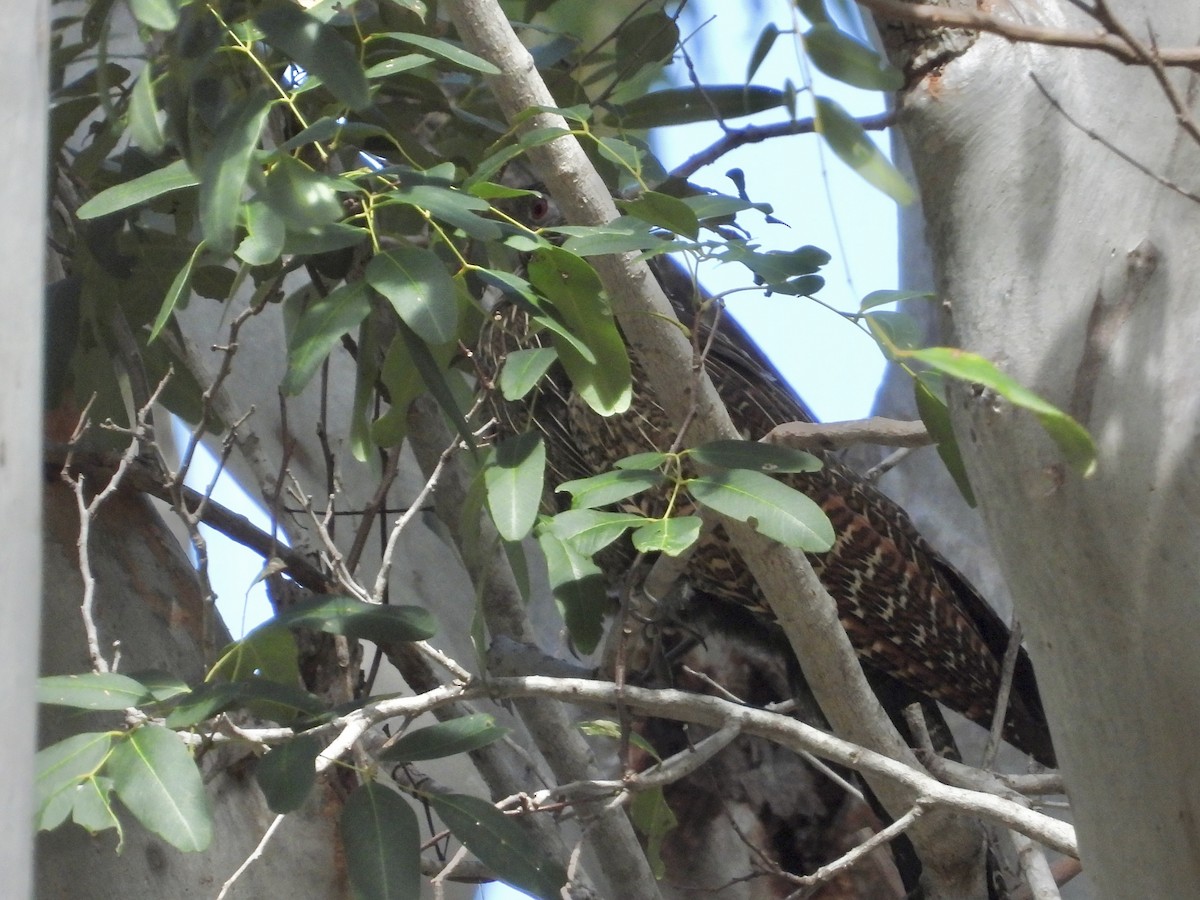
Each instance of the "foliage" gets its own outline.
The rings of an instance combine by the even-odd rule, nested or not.
[[[278,304],[291,326],[284,394],[299,394],[342,347],[355,355],[359,371],[354,430],[362,460],[404,441],[407,405],[428,390],[471,448],[475,446],[470,371],[456,348],[475,345],[482,315],[477,299],[486,289],[522,306],[551,339],[547,346],[511,354],[495,388],[510,400],[524,397],[558,363],[583,401],[602,416],[623,413],[631,403],[631,360],[589,257],[617,252],[678,253],[743,265],[750,281],[784,298],[817,294],[828,253],[806,245],[788,253],[762,251],[748,235],[745,213],[771,210],[746,196],[700,193],[668,177],[645,143],[648,128],[778,109],[793,117],[801,90],[748,83],[781,31],[766,31],[752,54],[746,84],[644,88],[677,51],[678,27],[663,11],[651,10],[613,39],[587,47],[575,35],[524,31],[570,126],[616,194],[624,215],[606,226],[536,228],[512,213],[511,202],[530,193],[504,179],[505,166],[564,131],[510,129],[485,86],[494,65],[466,51],[421,2],[320,3],[307,10],[287,1],[131,0],[145,40],[143,56],[128,65],[109,55],[108,36],[123,7],[94,0],[82,18],[56,22],[51,145],[57,164],[83,196],[62,198],[75,216],[56,222],[54,237],[69,262],[70,325],[55,331],[55,357],[71,360],[63,386],[82,406],[95,393],[95,414],[133,425],[136,409],[110,359],[122,357],[119,330],[132,331],[150,385],[176,371],[162,399],[177,415],[215,430],[223,426],[186,373],[174,314],[191,303],[248,297],[254,310]],[[125,711],[125,726],[71,736],[39,755],[39,827],[54,828],[68,817],[92,831],[118,827],[114,796],[145,826],[182,850],[203,850],[213,834],[197,764],[175,731],[201,736],[215,716],[238,710],[293,727],[297,736],[262,756],[256,775],[273,810],[299,810],[311,790],[321,744],[309,732],[333,717],[327,702],[300,688],[297,629],[386,644],[422,641],[436,630],[425,610],[325,594],[291,607],[220,654],[203,685],[188,686],[153,676],[97,674],[43,680],[42,701],[93,711]],[[725,442],[628,458],[611,471],[552,487],[571,496],[570,509],[553,516],[538,513],[547,464],[542,439],[530,432],[510,438],[475,456],[483,503],[504,542],[517,542],[535,532],[576,648],[596,647],[606,603],[595,553],[629,533],[638,552],[681,555],[702,535],[697,507],[752,524],[765,535],[809,553],[829,549],[834,531],[816,503],[770,476],[819,466],[810,455],[751,443]],[[419,830],[413,810],[380,772],[367,771],[344,807],[341,824],[355,889],[364,897],[413,897],[419,876]],[[404,790],[433,806],[456,837],[497,874],[543,897],[556,896],[567,875],[511,818],[479,798]],[[859,318],[892,357],[981,383],[1035,412],[1082,466],[1091,450],[1078,427],[979,360],[941,349],[918,350],[897,339],[900,320],[865,303]],[[850,83],[882,91],[897,88],[899,75],[870,50],[815,16],[802,44],[817,68]],[[814,97],[818,131],[840,158],[902,203],[912,192],[854,120],[828,98]],[[376,762],[391,765],[475,750],[504,736],[491,720],[466,719],[404,734]],[[660,791],[644,794],[633,811],[653,844],[674,822]],[[603,510],[649,488],[667,491],[667,510],[658,518]],[[945,402],[920,380],[926,421],[936,422]]]

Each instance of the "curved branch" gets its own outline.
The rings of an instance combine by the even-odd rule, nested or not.
[[[1012,41],[1070,48],[1096,50],[1107,54],[1128,65],[1148,65],[1148,60],[1119,35],[1110,31],[1074,31],[1024,24],[972,9],[955,9],[928,4],[914,4],[898,0],[856,0],[860,5],[881,18],[912,22],[929,27],[957,28],[975,32],[991,33]],[[1153,56],[1161,66],[1200,69],[1200,47],[1156,49]]]

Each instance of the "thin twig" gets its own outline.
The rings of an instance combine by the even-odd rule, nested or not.
[[[727,129],[720,138],[708,147],[696,153],[670,172],[672,178],[687,179],[703,168],[716,162],[725,155],[742,146],[780,137],[816,133],[817,124],[814,118],[804,118],[762,126],[747,126],[736,129]],[[895,111],[857,119],[858,123],[864,130],[884,130],[895,124]]]
[[[284,815],[278,814],[268,827],[257,845],[232,875],[226,880],[217,896],[216,900],[224,900],[238,879],[247,871],[249,867],[263,855],[267,845],[285,819]]]
[[[810,896],[812,888],[818,887],[831,881],[836,877],[856,865],[877,849],[889,843],[909,829],[912,825],[925,811],[919,802],[909,810],[890,824],[834,861],[821,867],[809,875],[799,876],[796,880],[805,887],[789,896],[788,900]]]
[[[1012,690],[1016,664],[1019,656],[1022,637],[1021,625],[1014,612],[1011,623],[1009,638],[1002,662],[999,685],[992,722],[982,760],[982,769],[991,769],[994,765],[1003,737],[1005,723]]]

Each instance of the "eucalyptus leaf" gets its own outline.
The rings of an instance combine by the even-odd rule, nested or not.
[[[308,73],[319,78],[342,103],[354,110],[361,110],[370,103],[369,86],[355,49],[332,26],[322,23],[295,4],[286,2],[269,5],[255,15],[254,21],[262,30],[268,43],[285,53]]]
[[[914,382],[914,391],[917,410],[930,435],[936,441],[936,448],[939,455],[967,504],[974,509],[977,504],[956,437],[953,431],[947,404],[944,397],[940,373],[922,373]],[[935,391],[931,385],[931,381],[937,381],[939,390]]]
[[[663,483],[666,477],[658,470],[620,469],[585,478],[569,481],[558,486],[557,491],[566,492],[572,495],[572,509],[584,509],[605,506],[628,498],[643,491],[657,487]]]
[[[646,191],[637,199],[629,201],[618,201],[618,206],[622,211],[647,223],[693,239],[699,236],[699,220],[692,208],[684,201],[668,195],[652,191]]]
[[[204,157],[200,173],[200,218],[206,243],[216,251],[232,249],[235,228],[243,202],[243,196],[253,155],[272,105],[262,93],[256,93],[230,109],[218,125],[216,139]]]
[[[502,394],[506,400],[517,401],[525,397],[557,359],[557,351],[551,346],[511,351],[507,354],[499,378],[499,386]]]
[[[200,851],[207,848],[212,838],[212,818],[206,793],[198,769],[177,734],[159,725],[147,724],[137,728],[114,746],[106,770],[113,781],[114,790],[122,802],[144,826],[178,849],[185,851]]]
[[[562,541],[569,542],[580,555],[590,557],[618,538],[630,528],[646,524],[651,521],[639,515],[586,509],[575,509],[561,512],[547,520],[546,528]]]
[[[544,900],[557,900],[568,875],[533,839],[532,835],[486,800],[461,794],[429,794],[428,800],[448,828],[476,857],[505,881]]]
[[[748,523],[760,533],[792,548],[815,553],[828,551],[832,547],[835,535],[828,518],[819,506],[804,494],[770,477],[754,471],[734,469],[689,480],[686,488],[699,503],[731,518]]]
[[[669,556],[677,556],[693,545],[699,538],[703,522],[698,516],[677,516],[652,521],[634,530],[631,537],[635,549],[641,553],[662,552]]]
[[[968,382],[979,384],[994,391],[1015,406],[1026,409],[1034,414],[1071,465],[1087,478],[1095,472],[1097,452],[1094,441],[1086,429],[1064,412],[995,367],[993,363],[976,354],[951,348],[936,347],[906,352],[903,357],[923,362],[946,375]]]
[[[100,769],[112,746],[112,732],[88,732],[74,735],[38,751],[35,760],[35,783],[36,821],[38,829],[47,830],[57,827],[71,812],[77,788],[82,782]]]
[[[472,751],[500,740],[509,733],[509,729],[497,725],[493,716],[481,712],[450,720],[404,734],[378,756],[381,761],[403,763],[442,758]]]
[[[785,100],[783,92],[773,88],[753,85],[712,86],[706,85],[699,87],[674,88],[648,93],[627,103],[616,113],[606,117],[605,124],[619,124],[626,129],[642,129],[714,120],[727,120],[746,116],[781,106]]]
[[[705,465],[731,469],[746,469],[771,474],[812,472],[820,470],[823,464],[820,459],[810,453],[775,444],[767,444],[751,441],[721,440],[707,443],[687,451],[692,458]]]
[[[817,96],[815,101],[817,129],[837,156],[868,182],[902,205],[907,205],[915,199],[915,191],[869,137],[858,122],[838,104],[829,98]]]
[[[519,541],[528,535],[534,524],[541,498],[546,466],[546,449],[540,433],[531,431],[509,437],[496,446],[493,461],[483,471],[488,508],[500,536],[507,541]]]
[[[367,282],[389,300],[402,320],[423,340],[430,344],[442,344],[455,339],[457,331],[458,309],[454,284],[443,263],[433,252],[424,249],[406,245],[374,255],[364,273]]]
[[[904,86],[904,75],[872,48],[859,42],[829,23],[817,23],[804,36],[804,45],[810,59],[819,70],[840,81],[865,90],[898,91]]]
[[[603,632],[603,618],[608,605],[607,585],[600,570],[592,560],[577,551],[570,543],[559,538],[547,529],[538,534],[538,543],[546,560],[548,576],[553,595],[561,611],[571,639],[580,652],[590,653],[598,644]]]
[[[148,201],[164,194],[200,184],[201,179],[191,171],[185,160],[178,160],[159,169],[104,190],[79,207],[76,213],[78,219],[87,220],[105,216]]]
[[[396,40],[414,46],[465,69],[476,71],[486,75],[497,75],[501,72],[495,65],[482,58],[446,41],[424,35],[404,32],[386,32],[377,36]]]
[[[420,857],[420,829],[413,809],[394,791],[374,782],[368,782],[352,792],[343,806],[340,821],[340,829],[345,855],[345,867],[356,896],[364,900],[412,900],[420,895],[421,882]]]
[[[285,394],[296,395],[305,387],[322,363],[344,335],[356,328],[370,312],[370,297],[362,280],[340,286],[305,310],[293,331],[288,352],[288,368],[281,387]]]
[[[37,693],[39,703],[74,707],[91,710],[120,710],[137,706],[152,699],[146,687],[133,679],[117,673],[97,673],[93,672],[76,675],[44,676],[38,680]]]
[[[381,643],[425,640],[435,634],[436,626],[432,616],[424,609],[414,606],[372,604],[351,597],[334,595],[314,597],[297,603],[276,615],[272,621],[290,628],[303,627],[322,632]]]
[[[281,814],[293,812],[302,807],[316,782],[315,761],[321,749],[320,743],[313,736],[301,734],[274,748],[259,760],[255,770],[255,777],[272,811]]]

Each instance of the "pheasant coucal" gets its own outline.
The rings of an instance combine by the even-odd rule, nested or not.
[[[808,556],[823,584],[837,602],[840,618],[865,668],[955,710],[984,727],[990,727],[1010,630],[974,587],[922,538],[903,509],[831,454],[819,452],[825,466],[817,472],[779,476],[819,504],[831,520],[836,536],[832,550]],[[544,434],[549,469],[558,483],[610,470],[615,461],[638,452],[669,449],[675,436],[670,421],[649,390],[634,359],[632,404],[628,413],[604,418],[575,395],[563,370],[555,364],[523,402],[507,403],[496,391],[494,404],[502,433],[537,428]],[[740,433],[756,440],[781,423],[816,419],[738,324],[724,315],[705,361],[707,370]],[[719,526],[701,538],[683,576],[684,594],[746,608],[768,622],[773,614],[748,569]],[[1030,661],[1022,649],[1017,661],[1004,738],[1045,765],[1054,765],[1054,752]],[[481,339],[480,354],[484,367],[500,368],[508,351],[539,346],[547,338],[531,327],[527,314],[515,305],[505,304],[492,311]],[[670,257],[658,256],[649,262],[683,324],[696,328],[695,288],[690,276]],[[595,559],[613,585],[628,571],[634,554],[626,539],[626,548],[602,551]],[[661,515],[666,498],[649,491],[630,500],[647,516]],[[537,201],[529,220],[545,225],[545,201]],[[701,347],[706,344],[713,318],[707,314],[699,324]]]

